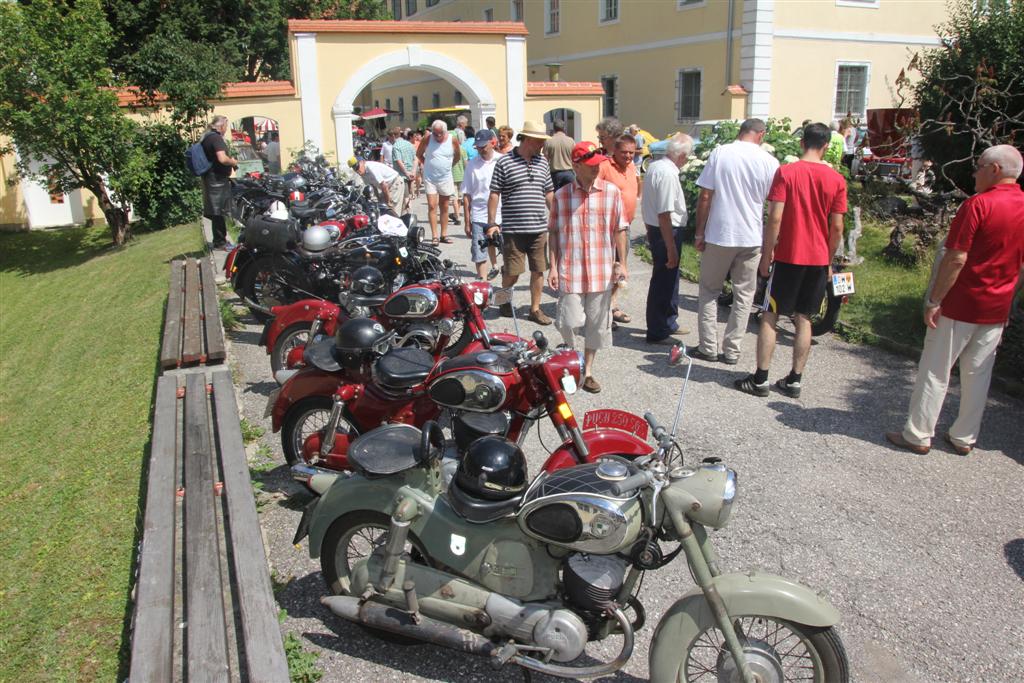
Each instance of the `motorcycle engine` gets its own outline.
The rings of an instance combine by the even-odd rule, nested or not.
[[[592,637],[597,628],[604,622],[603,612],[606,606],[614,600],[622,586],[630,562],[617,556],[575,553],[568,556],[563,566],[563,581],[567,602],[579,611],[589,630]]]

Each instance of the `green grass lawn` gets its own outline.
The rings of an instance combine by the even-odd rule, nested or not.
[[[140,475],[150,436],[151,403],[168,281],[168,260],[202,248],[199,229],[191,224],[140,236],[122,249],[111,248],[106,227],[0,235],[0,493],[0,681],[118,680],[130,587],[140,492]]]

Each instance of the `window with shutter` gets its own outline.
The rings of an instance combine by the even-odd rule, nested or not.
[[[699,119],[701,107],[701,71],[696,69],[681,69],[678,74],[677,83],[677,120]]]
[[[511,10],[510,15],[512,21],[524,21],[524,9],[523,0],[511,0]]]
[[[391,0],[391,9],[392,19],[397,20],[401,20],[402,16],[402,0]]]
[[[560,0],[545,0],[545,33],[549,35],[558,34],[560,31]]]
[[[604,91],[603,100],[603,106],[604,116],[617,116],[617,76],[612,75],[601,77],[601,83]]]

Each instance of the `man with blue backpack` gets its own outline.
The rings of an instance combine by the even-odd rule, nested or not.
[[[224,136],[227,131],[229,123],[226,116],[216,115],[200,141],[190,146],[186,154],[186,165],[193,174],[202,178],[203,184],[203,215],[211,220],[212,226],[214,248],[229,248],[233,247],[227,239],[226,216],[230,215],[231,205],[231,190],[230,177],[234,168],[238,168],[238,161],[228,155]]]

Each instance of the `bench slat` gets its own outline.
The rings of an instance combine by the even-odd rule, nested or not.
[[[277,617],[278,609],[274,599],[240,426],[233,384],[227,369],[212,373],[213,392],[228,517],[230,521],[230,545],[233,551],[248,673],[250,681],[288,682],[289,674]]]
[[[173,675],[175,534],[177,443],[177,417],[176,378],[164,376],[158,379],[157,384],[143,529],[136,594],[130,676],[131,681],[171,681]]]
[[[200,361],[202,351],[201,344],[202,339],[200,313],[201,293],[198,264],[195,259],[187,259],[185,273],[185,298],[184,329],[182,351],[182,364],[191,364]]]
[[[214,493],[214,466],[208,416],[208,400],[204,374],[192,374],[187,377],[185,400],[184,444],[185,472],[185,553],[187,633],[186,650],[187,680],[191,682],[228,680],[229,675],[226,629]]]
[[[171,263],[170,281],[160,359],[161,367],[166,368],[176,367],[179,363],[181,344],[181,331],[183,292],[183,281],[184,261],[176,260]]]
[[[205,258],[200,262],[200,270],[202,285],[202,302],[204,318],[207,363],[224,360],[226,356],[225,343],[220,317],[213,265],[209,259]]]

